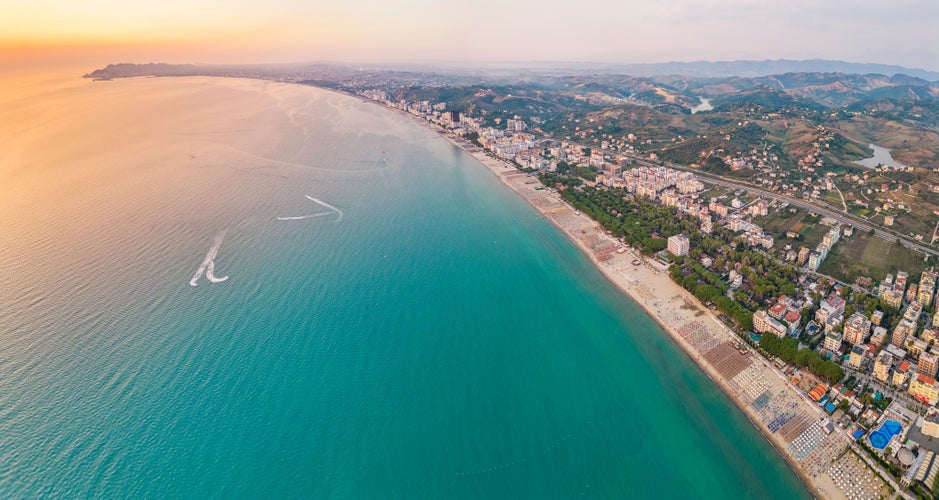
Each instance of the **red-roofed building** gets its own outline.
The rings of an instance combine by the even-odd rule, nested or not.
[[[787,311],[786,305],[780,302],[777,302],[768,310],[768,314],[775,319],[782,320],[785,315]]]
[[[906,361],[902,361],[897,367],[894,371],[893,377],[891,382],[894,386],[901,387],[905,385],[909,378],[910,363]]]
[[[785,315],[783,319],[783,323],[786,324],[789,329],[790,335],[792,335],[799,331],[800,327],[801,320],[801,316],[798,312],[793,310],[789,310]]]
[[[911,381],[908,391],[908,393],[918,400],[930,405],[934,405],[939,399],[939,386],[935,379],[924,374],[919,374],[915,379]]]

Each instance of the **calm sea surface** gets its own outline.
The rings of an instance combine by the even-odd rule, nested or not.
[[[350,98],[304,87],[249,81],[192,78],[94,82],[69,79],[22,87],[0,98],[0,496],[496,498],[591,497],[690,498],[798,498],[808,493],[769,444],[641,310],[611,287],[563,235],[471,158],[405,117]]]

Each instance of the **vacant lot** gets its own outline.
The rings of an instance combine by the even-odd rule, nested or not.
[[[922,254],[883,239],[869,236],[865,233],[855,232],[854,236],[841,240],[835,247],[823,263],[819,271],[849,283],[853,282],[859,276],[867,276],[879,281],[883,279],[886,274],[894,274],[899,270],[908,272],[911,277],[917,277],[927,266]]]

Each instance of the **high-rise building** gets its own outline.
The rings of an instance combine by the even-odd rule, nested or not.
[[[879,347],[883,346],[886,341],[888,335],[888,331],[884,328],[880,326],[875,327],[872,335],[869,342]]]
[[[804,246],[801,246],[798,253],[797,262],[801,265],[805,265],[809,258],[811,252],[809,248]]]
[[[906,319],[902,319],[894,330],[891,339],[891,344],[902,349],[906,347],[906,340],[914,334],[916,325],[908,320]]]
[[[842,334],[833,331],[826,333],[824,341],[824,348],[832,352],[837,352],[840,350],[842,343]]]
[[[939,438],[939,412],[934,408],[930,408],[923,420],[921,431],[923,434],[932,438]]]
[[[937,368],[939,368],[939,357],[931,353],[925,352],[921,353],[918,361],[917,370],[920,374],[924,374],[930,377],[935,377],[937,372]]]
[[[773,333],[780,337],[785,337],[788,331],[787,327],[778,321],[769,316],[765,310],[760,310],[753,314],[753,324],[755,332],[766,333]]]
[[[873,373],[874,378],[884,383],[889,381],[890,370],[893,362],[893,357],[888,353],[884,352],[879,355],[874,364]]]
[[[925,307],[930,305],[933,299],[937,278],[939,274],[931,270],[922,273],[918,291],[917,300],[918,303]]]
[[[851,315],[845,324],[844,333],[844,340],[854,345],[862,344],[866,339],[871,327],[871,321],[862,313],[856,312]]]
[[[910,372],[909,374],[910,363],[906,361],[901,361],[895,370],[891,381],[892,385],[899,387],[903,387],[906,383],[909,378]]]
[[[674,255],[679,256],[688,255],[690,248],[690,240],[685,234],[679,234],[668,238],[667,243],[667,250]]]

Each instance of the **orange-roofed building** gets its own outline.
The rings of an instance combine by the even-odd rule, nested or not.
[[[905,385],[909,378],[909,373],[910,363],[906,361],[902,361],[897,367],[894,371],[892,380],[891,381],[892,385],[899,387],[901,387]]]
[[[789,310],[785,315],[782,321],[789,329],[790,334],[794,335],[799,329],[801,321],[801,315],[797,311],[793,310]]]
[[[809,396],[814,401],[818,401],[827,391],[827,389],[824,385],[820,384],[814,388],[810,391]]]
[[[787,308],[785,304],[777,302],[768,310],[768,314],[775,319],[782,320],[787,311]]]

